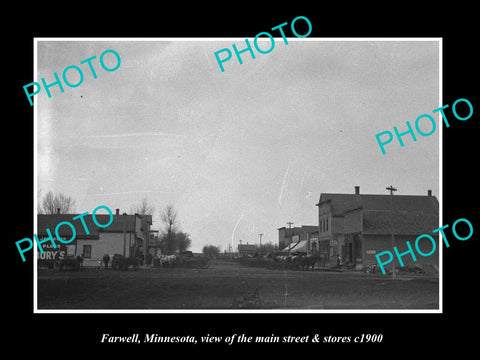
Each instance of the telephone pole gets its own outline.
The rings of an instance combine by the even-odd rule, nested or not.
[[[292,232],[291,228],[292,230],[291,226],[295,223],[293,222],[287,222],[287,226],[288,224],[290,231],[291,229],[290,234],[291,240],[289,244],[288,245],[289,249],[288,247],[288,254],[290,257],[290,253],[291,243],[293,243],[293,233],[294,229]]]
[[[394,247],[394,236],[393,215],[393,195],[395,191],[397,191],[398,190],[391,185],[385,189],[390,191],[390,227],[391,233],[392,251]],[[395,260],[393,260],[392,263],[393,268],[392,269],[392,280],[396,280],[396,269]]]
[[[292,235],[292,242],[293,240],[293,231],[295,230],[292,230],[292,224],[293,226],[294,222],[287,222],[287,226],[288,224],[290,231],[291,229],[290,234],[291,237]]]

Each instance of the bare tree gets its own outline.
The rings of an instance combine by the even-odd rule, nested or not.
[[[167,254],[173,254],[176,250],[176,243],[175,239],[177,230],[179,226],[177,218],[177,214],[173,206],[174,205],[167,205],[161,213],[161,221],[164,223],[166,231],[166,242]]]
[[[177,231],[179,226],[178,221],[178,219],[176,211],[173,206],[174,205],[167,205],[161,213],[161,221],[164,223],[166,231],[175,232]]]
[[[72,197],[61,193],[54,194],[51,190],[45,194],[45,196],[38,203],[37,210],[39,214],[56,214],[59,208],[60,213],[64,214],[69,213],[75,213],[75,202]]]
[[[41,214],[42,212],[41,197],[42,191],[43,190],[39,189],[37,191],[37,214]]]
[[[146,196],[143,196],[141,202],[130,208],[130,212],[132,213],[136,213],[140,215],[153,215],[155,208],[152,204],[150,204]]]

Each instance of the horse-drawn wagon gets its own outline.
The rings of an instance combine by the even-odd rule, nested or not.
[[[55,261],[55,267],[62,271],[69,269],[70,270],[79,270],[80,268],[80,262],[78,258],[73,256],[67,256],[63,258]]]
[[[139,259],[135,257],[128,257],[128,258],[120,254],[114,254],[112,259],[112,263],[111,266],[113,270],[128,270],[128,269],[131,265],[133,269],[136,270],[139,268]]]
[[[196,256],[190,251],[183,251],[176,254],[170,255],[160,255],[158,258],[154,259],[154,266],[164,268],[193,268],[204,269],[209,267],[210,261],[208,257],[201,255]]]

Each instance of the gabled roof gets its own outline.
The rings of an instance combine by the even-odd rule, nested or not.
[[[330,201],[332,205],[331,204],[332,214],[335,216],[339,215],[343,216],[346,211],[356,208],[361,205],[361,200],[359,195],[350,194],[334,193],[322,193],[320,197],[319,204],[318,205],[325,202]]]
[[[108,227],[102,228],[98,227],[94,222],[91,214],[82,216],[89,231],[88,235],[82,223],[81,219],[72,219],[80,214],[37,214],[37,236],[47,236],[46,228],[50,229],[52,236],[55,236],[55,229],[58,224],[65,221],[74,225],[76,233],[76,239],[98,239],[99,235],[99,231],[112,232],[135,232],[135,215],[113,215],[113,221]],[[72,235],[72,229],[67,225],[62,225],[59,229],[60,236],[71,237]],[[106,214],[96,214],[95,217],[98,223],[103,224],[107,224],[110,219],[110,215]]]
[[[393,233],[399,235],[408,235],[431,234],[433,230],[439,227],[439,218],[438,214],[431,213],[427,213],[420,211],[394,211],[392,215],[393,223]],[[377,235],[382,234],[391,234],[391,226],[390,211],[376,210],[369,210],[367,211],[363,211],[363,234]]]
[[[403,195],[396,195],[392,196],[388,194],[349,194],[325,193],[320,196],[319,205],[325,202],[330,202],[331,209],[333,216],[338,216],[342,217],[351,212],[356,210],[361,211],[363,221],[361,230],[363,234],[378,235],[391,234],[391,228],[390,207],[392,200],[393,222],[393,233],[399,235],[417,235],[430,232],[439,227],[439,203],[435,196]],[[359,227],[356,231],[360,231]]]
[[[124,232],[122,231],[130,232],[134,232],[135,230],[135,215],[119,215],[113,217],[113,221],[111,225],[107,227],[102,229],[102,231],[117,232]],[[106,224],[108,221],[108,215],[101,215],[107,217],[105,221]],[[97,220],[99,223],[100,221],[96,214]]]
[[[378,210],[389,211],[390,207],[391,195],[363,194],[358,194],[322,193],[318,205],[327,201],[331,201],[332,214],[335,216],[343,216],[345,212],[360,208],[365,211],[370,210]],[[439,207],[439,203],[435,196],[403,195],[393,195],[393,209],[404,211],[420,211],[426,213],[430,213],[438,215]]]

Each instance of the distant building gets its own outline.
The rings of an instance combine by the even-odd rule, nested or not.
[[[319,227],[316,225],[301,225],[303,226],[288,228],[284,227],[278,228],[279,234],[279,250],[288,250],[289,248],[293,251],[305,253],[311,251],[315,251],[319,249],[319,241],[318,243],[319,235]]]
[[[148,248],[148,241],[152,219],[151,215],[121,215],[117,208],[112,222],[108,227],[100,228],[94,223],[91,214],[83,216],[89,235],[86,231],[80,219],[74,220],[72,219],[80,214],[54,214],[50,215],[40,214],[37,217],[38,230],[37,235],[40,240],[48,237],[46,229],[49,229],[54,237],[56,225],[65,220],[75,226],[76,235],[74,240],[68,244],[62,244],[54,238],[57,248],[49,247],[50,242],[43,244],[44,254],[38,252],[39,266],[53,267],[53,262],[67,256],[76,256],[81,255],[83,259],[83,266],[97,266],[98,261],[102,260],[104,254],[109,254],[111,258],[115,253],[127,256],[145,255]],[[60,226],[59,231],[60,238],[67,240],[72,238],[72,229],[68,226]],[[100,224],[105,224],[109,222],[111,216],[107,214],[96,214],[95,217]]]
[[[290,228],[283,227],[279,228],[278,227],[279,235],[279,249],[282,250],[288,246],[289,244],[298,242],[300,238],[301,228],[302,227],[294,227]]]
[[[154,256],[161,255],[162,253],[166,253],[166,250],[164,244],[162,244],[161,239],[159,235],[154,233],[155,232],[150,232],[150,234],[148,242],[148,248],[151,255]]]
[[[238,252],[240,256],[245,256],[254,255],[257,250],[256,246],[253,244],[239,244],[238,247]]]
[[[439,204],[437,198],[429,190],[426,196],[410,195],[392,195],[360,194],[360,187],[356,186],[353,194],[333,193],[322,193],[318,202],[319,220],[319,240],[322,251],[327,253],[325,259],[326,265],[335,265],[339,254],[343,262],[359,268],[378,262],[374,255],[386,250],[392,251],[390,218],[391,219],[390,205],[392,200],[392,214],[395,245],[400,253],[409,249],[405,245],[408,240],[412,245],[420,234],[430,234],[436,241],[436,245],[438,249],[438,233],[432,235],[432,230],[439,228]],[[417,263],[431,263],[437,265],[439,264],[438,250],[429,257],[417,256]],[[425,240],[423,252],[429,253],[433,246]],[[402,259],[405,264],[410,264],[414,262],[410,255],[405,255]]]

